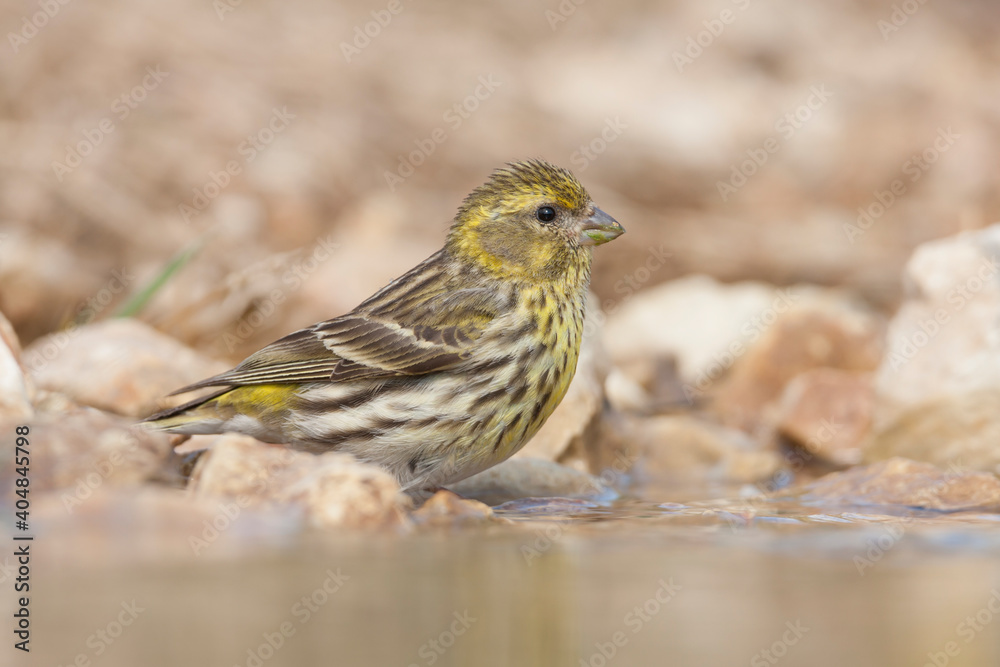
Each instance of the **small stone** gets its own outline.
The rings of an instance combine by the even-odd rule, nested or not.
[[[640,452],[636,467],[636,477],[641,484],[657,481],[690,480],[695,475],[704,480],[739,482],[753,482],[773,476],[782,463],[776,451],[763,449],[744,433],[694,416],[678,415],[629,420],[626,426],[626,436],[634,442]]]
[[[320,460],[308,474],[283,486],[282,491],[275,496],[277,501],[304,505],[311,524],[320,528],[343,527],[365,528],[406,527],[410,523],[407,514],[412,505],[411,499],[401,491],[395,479],[379,467],[359,462],[349,455],[340,453],[327,453],[319,456]]]
[[[834,293],[806,295],[785,313],[777,313],[773,322],[737,361],[730,372],[713,393],[712,409],[728,424],[752,433],[762,426],[773,424],[776,420],[777,402],[789,381],[801,373],[823,367],[855,372],[872,372],[880,363],[883,337],[882,319]]]
[[[642,413],[650,411],[653,400],[651,395],[639,381],[619,368],[614,368],[609,374],[605,383],[605,390],[609,402],[614,409],[623,412]]]
[[[678,371],[676,359],[672,356],[635,359],[623,361],[610,371],[605,382],[605,391],[609,402],[616,410],[641,414],[654,414],[692,407],[694,403],[689,386],[686,392],[684,383]]]
[[[528,458],[513,458],[450,486],[450,490],[464,497],[476,499],[490,505],[495,505],[515,499],[529,497],[555,497],[612,499],[618,495],[594,476],[551,461]]]
[[[169,439],[163,434],[150,432],[132,426],[129,422],[91,408],[79,408],[72,412],[55,415],[43,415],[27,422],[31,456],[31,488],[37,491],[61,491],[67,511],[72,511],[103,486],[133,486],[160,476],[170,455]],[[0,432],[13,433],[14,423],[0,425]],[[0,477],[12,472],[11,468],[5,467]]]
[[[413,520],[419,525],[450,526],[490,522],[509,522],[496,516],[490,506],[476,500],[463,498],[448,490],[441,490],[434,494],[418,509],[412,515]]]
[[[983,389],[948,398],[943,397],[904,411],[874,434],[863,453],[867,461],[878,461],[895,457],[904,457],[944,467],[953,465],[961,468],[1000,473],[1000,389]]]
[[[227,369],[227,364],[208,360],[175,340],[138,321],[129,319],[112,319],[57,332],[34,342],[24,352],[23,360],[31,378],[41,388],[65,394],[78,403],[132,417],[145,417],[163,406],[163,397],[175,390]]]
[[[391,475],[376,466],[360,462],[349,454],[334,452],[317,455],[293,450],[286,447],[267,445],[247,436],[227,434],[218,437],[196,465],[190,484],[194,495],[232,499],[241,507],[262,504],[293,505],[302,509],[311,525],[322,528],[341,527],[376,528],[408,525],[407,513],[412,504]]]
[[[4,315],[0,312],[0,420],[7,420],[16,421],[30,418],[34,413],[30,398],[31,392],[29,383],[19,363],[21,353],[19,342],[13,328]]]
[[[789,382],[781,399],[777,421],[778,432],[796,446],[817,457],[832,464],[845,466],[860,463],[862,454],[861,444],[869,431],[874,400],[871,375],[826,368],[807,370]]]
[[[978,472],[946,471],[927,463],[917,462],[902,458],[894,458],[888,460],[828,475],[804,487],[801,492],[807,499],[850,505],[896,505],[951,512],[956,511],[977,510],[1000,511],[1000,479],[994,474]]]
[[[199,437],[204,450],[190,477],[189,488],[194,495],[204,495],[220,497],[233,497],[246,494],[254,496],[254,503],[273,499],[276,487],[282,482],[282,476],[289,475],[303,476],[316,460],[302,457],[300,453],[286,447],[267,445],[249,436],[232,433]]]

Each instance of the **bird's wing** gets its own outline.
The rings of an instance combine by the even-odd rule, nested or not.
[[[341,360],[322,344],[313,328],[297,331],[282,338],[256,352],[233,369],[174,391],[171,395],[183,393],[211,386],[234,386],[279,383],[320,382],[329,380],[334,368]]]
[[[210,386],[339,381],[363,378],[385,378],[420,375],[454,368],[469,357],[477,341],[505,309],[495,293],[482,287],[434,293],[418,303],[398,312],[391,306],[374,308],[362,307],[342,316],[293,333],[271,344],[250,356],[234,369],[174,392],[181,393]]]
[[[324,345],[340,359],[329,377],[332,381],[366,378],[421,375],[454,368],[469,358],[479,339],[508,308],[497,291],[481,287],[436,291],[417,301],[401,298],[389,302],[382,306],[373,303],[352,313],[318,325],[316,330]]]

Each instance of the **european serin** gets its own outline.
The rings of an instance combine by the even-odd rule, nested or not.
[[[219,386],[213,393],[147,418],[149,427],[178,434],[209,434],[232,431],[310,451],[343,450],[392,472],[406,492],[421,494],[467,477],[508,459],[536,433],[563,398],[577,367],[594,246],[613,240],[624,232],[620,224],[594,205],[586,190],[570,172],[537,159],[502,167],[462,202],[443,248],[346,314],[287,335],[247,358],[234,369],[174,392]]]

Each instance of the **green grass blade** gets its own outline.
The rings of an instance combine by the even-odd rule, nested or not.
[[[169,280],[176,273],[193,259],[201,249],[203,245],[201,241],[197,241],[174,256],[157,276],[146,286],[121,306],[115,314],[115,317],[132,317],[141,311],[155,295]]]

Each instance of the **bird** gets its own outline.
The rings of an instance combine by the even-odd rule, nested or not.
[[[563,399],[576,370],[583,331],[594,248],[625,233],[620,223],[596,206],[583,185],[570,171],[536,158],[499,167],[461,202],[442,248],[347,313],[286,335],[246,358],[233,369],[174,391],[171,395],[211,388],[211,393],[145,418],[143,427],[185,435],[235,432],[309,452],[343,451],[392,473],[404,492],[420,498],[507,460],[531,439]]]

